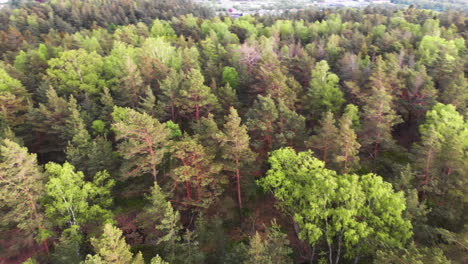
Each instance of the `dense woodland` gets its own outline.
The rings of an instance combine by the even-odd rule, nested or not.
[[[403,9],[386,8],[310,10],[273,16],[216,17],[211,11],[183,0],[150,1],[146,0],[55,0],[45,3],[27,3],[16,9],[0,10],[0,258],[0,263],[117,263],[122,264],[235,263],[254,264],[301,263],[407,263],[462,263],[467,256],[466,201],[468,162],[467,88],[467,20],[463,12],[438,13],[411,7]]]
[[[464,0],[390,0],[393,2],[391,3],[400,4],[411,5],[416,6],[420,8],[429,9],[437,11],[458,10],[462,10],[466,12],[468,12],[468,6],[466,1]]]

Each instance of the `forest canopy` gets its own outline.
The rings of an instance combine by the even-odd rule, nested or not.
[[[309,9],[272,16],[242,16],[238,18],[214,14],[211,10],[186,0],[151,1],[147,0],[53,0],[45,3],[26,2],[13,9],[0,9],[0,259],[6,263],[155,263],[265,263],[463,263],[467,251],[465,214],[467,206],[468,142],[467,19],[462,11],[437,12],[415,8]]]

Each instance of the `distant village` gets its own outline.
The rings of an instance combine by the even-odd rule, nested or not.
[[[195,2],[201,3],[213,7],[218,14],[228,14],[234,17],[250,14],[278,14],[287,11],[297,11],[311,7],[325,8],[336,7],[351,7],[360,8],[375,4],[391,4],[391,0],[322,0],[318,1],[308,0],[298,0],[294,1],[278,0],[195,0]]]

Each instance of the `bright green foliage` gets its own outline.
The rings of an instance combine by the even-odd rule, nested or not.
[[[267,189],[272,189],[279,202],[280,207],[294,218],[300,228],[299,237],[313,246],[323,239],[328,244],[329,250],[328,254],[330,263],[337,262],[341,255],[343,245],[346,257],[350,258],[360,254],[367,254],[380,245],[395,247],[401,246],[411,235],[411,224],[402,218],[402,213],[405,208],[405,203],[402,193],[394,193],[390,184],[383,181],[381,177],[371,174],[361,176],[355,175],[337,175],[335,171],[324,169],[324,163],[312,156],[312,152],[303,152],[297,153],[288,147],[274,151],[269,160],[271,167],[265,178],[259,181],[262,186]],[[336,258],[332,257],[336,249]]]
[[[183,184],[185,188],[185,203],[190,206],[199,206],[207,209],[217,198],[222,192],[221,184],[225,184],[226,181],[219,173],[222,168],[221,164],[215,164],[213,160],[214,157],[206,153],[205,148],[194,139],[185,135],[182,139],[174,144],[173,149],[172,156],[178,161],[179,165],[172,170],[175,185]]]
[[[155,19],[153,22],[150,32],[151,36],[154,37],[171,37],[175,36],[175,32],[167,21],[162,21],[158,19]]]
[[[425,35],[419,45],[418,54],[420,57],[420,61],[428,66],[432,66],[436,60],[442,59],[450,63],[454,61],[458,55],[461,49],[465,48],[464,39],[446,40],[437,36]]]
[[[2,81],[0,84],[0,93],[7,92],[14,92],[18,90],[24,90],[23,86],[22,86],[21,82],[16,79],[12,78],[3,68],[4,67],[0,67],[0,78]]]
[[[105,224],[102,236],[99,239],[95,238],[91,238],[91,243],[96,253],[94,256],[90,255],[86,256],[85,264],[96,264],[100,263],[105,264],[142,264],[141,252],[134,257],[130,251],[130,247],[122,236],[122,231],[116,227],[110,224]]]
[[[175,123],[170,120],[164,123],[167,129],[169,129],[171,132],[171,137],[172,139],[176,138],[180,138],[178,137],[182,136],[182,132],[179,125]]]
[[[255,159],[255,155],[250,148],[249,144],[250,138],[247,132],[247,128],[245,125],[241,125],[241,120],[235,108],[231,107],[230,109],[230,113],[227,117],[222,131],[222,135],[220,136],[222,157],[226,162],[224,169],[225,170],[236,173],[235,174],[237,185],[237,195],[239,208],[242,209],[241,188],[241,168]]]
[[[180,91],[180,100],[177,105],[180,110],[180,114],[184,116],[185,118],[190,119],[194,118],[198,121],[201,116],[215,108],[217,104],[217,99],[208,86],[204,85],[204,78],[200,71],[196,69],[194,69],[188,73],[186,77],[186,81],[184,82],[183,87]]]
[[[359,110],[357,106],[353,104],[347,104],[345,108],[343,117],[346,116],[346,118],[351,119],[352,121],[352,128],[356,131],[358,131],[360,129],[361,125],[359,113]]]
[[[106,135],[107,135],[108,131],[108,129],[106,127],[106,123],[104,121],[100,120],[94,120],[92,123],[91,127],[93,131],[93,134]]]
[[[421,180],[421,184],[424,190],[430,194],[430,201],[436,205],[442,200],[446,202],[451,201],[443,206],[434,206],[433,213],[446,220],[443,224],[454,223],[459,226],[461,225],[462,213],[460,210],[464,203],[463,198],[466,193],[466,178],[465,176],[467,171],[466,162],[466,149],[468,146],[468,126],[463,117],[456,110],[454,106],[450,105],[444,105],[439,103],[433,107],[433,109],[427,113],[425,122],[420,126],[421,142],[414,147],[415,157],[415,167]]]
[[[157,178],[157,167],[162,160],[167,151],[166,148],[169,142],[170,130],[163,124],[145,113],[142,114],[129,108],[115,107],[112,115],[114,120],[112,127],[116,134],[116,139],[121,141],[118,147],[120,155],[125,159],[125,163],[122,168],[124,178],[140,176],[150,172],[155,182]]]
[[[2,212],[0,215],[0,226],[6,226],[13,225],[21,230],[25,237],[29,237],[35,235],[39,241],[47,237],[41,237],[40,232],[44,232],[44,221],[39,202],[42,198],[44,194],[44,176],[41,169],[37,164],[36,155],[28,153],[27,149],[8,139],[4,139],[0,145],[0,201]]]
[[[315,67],[312,71],[312,77],[307,95],[306,107],[311,111],[312,119],[316,118],[321,115],[321,113],[329,111],[336,113],[341,109],[341,106],[344,102],[343,93],[338,85],[339,79],[336,74],[329,72],[330,68],[326,60],[324,60],[317,63]]]
[[[293,252],[289,247],[289,242],[286,234],[282,233],[279,227],[274,220],[272,226],[268,228],[267,233],[264,239],[257,231],[255,234],[250,240],[248,251],[248,255],[247,260],[242,263],[244,264],[261,264],[292,263],[292,261],[289,256]]]
[[[13,127],[20,124],[25,121],[22,115],[27,109],[27,100],[28,98],[26,89],[23,86],[20,81],[11,77],[3,68],[0,64],[0,124],[1,122],[0,128],[2,128],[4,123]]]
[[[36,259],[30,258],[28,259],[21,264],[37,264],[37,261],[35,260]]]
[[[84,92],[91,95],[97,94],[101,92],[106,83],[102,76],[103,62],[101,56],[94,52],[88,53],[82,49],[70,50],[62,53],[59,58],[52,59],[48,62],[49,66],[46,79],[50,81],[61,93],[71,93],[76,94]]]
[[[228,84],[235,90],[237,90],[239,86],[239,78],[238,73],[235,68],[226,66],[226,67],[223,68],[222,77],[222,84],[224,85]]]
[[[112,221],[112,214],[107,208],[111,205],[112,201],[110,194],[111,189],[114,185],[114,181],[110,179],[108,172],[100,172],[95,175],[93,182],[85,181],[83,172],[75,172],[75,167],[66,162],[62,165],[50,162],[46,166],[46,172],[49,178],[46,187],[47,197],[45,205],[47,217],[55,224],[63,228],[67,226],[79,225],[80,226],[93,221],[108,222]]]

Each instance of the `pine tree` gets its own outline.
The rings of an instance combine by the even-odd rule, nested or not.
[[[51,87],[46,91],[47,103],[43,104],[39,104],[38,108],[31,109],[28,118],[33,125],[34,141],[32,144],[36,153],[40,155],[61,152],[65,147],[67,142],[71,139],[70,134],[66,130],[66,121],[68,116],[70,115],[68,102],[63,98],[58,96],[55,90]]]
[[[198,138],[198,140],[203,146],[208,153],[216,158],[219,157],[219,153],[220,151],[219,146],[219,142],[220,130],[216,122],[215,122],[213,114],[208,114],[208,117],[202,117],[199,122],[193,124],[194,135]]]
[[[361,146],[357,140],[357,136],[353,128],[353,121],[354,113],[348,111],[343,114],[339,121],[339,124],[337,136],[336,145],[337,152],[334,158],[334,162],[336,163],[338,171],[344,173],[348,173],[355,170],[359,168],[359,150]]]
[[[245,125],[241,125],[241,120],[235,108],[231,107],[230,109],[230,113],[226,118],[226,122],[223,128],[223,133],[221,136],[222,158],[226,160],[227,163],[224,169],[235,173],[235,176],[237,188],[237,196],[239,209],[242,210],[241,185],[241,168],[248,163],[255,159],[255,155],[251,150],[249,146],[249,141],[250,139],[247,133],[247,128]]]
[[[193,118],[197,121],[201,118],[200,117],[209,112],[216,107],[218,103],[216,97],[208,86],[204,85],[204,78],[200,71],[196,69],[192,69],[186,76],[186,79],[180,92],[180,101],[176,104],[180,110],[180,114],[189,120]]]
[[[43,242],[44,248],[48,253],[48,247],[45,236],[46,234],[44,218],[39,203],[40,199],[42,199],[44,194],[44,176],[41,169],[37,164],[36,155],[28,153],[27,149],[8,139],[4,139],[0,145],[0,195],[1,207],[3,211],[0,217],[0,223],[3,225],[15,225],[23,232],[25,237],[37,236],[38,241]]]
[[[273,149],[274,137],[276,132],[275,129],[275,125],[278,118],[278,111],[275,103],[270,96],[266,96],[258,95],[257,99],[252,107],[247,114],[247,120],[246,124],[253,139],[253,145],[257,151],[264,154],[264,155]]]
[[[180,74],[176,71],[172,70],[164,80],[160,83],[161,95],[158,102],[159,106],[158,108],[162,110],[161,116],[166,116],[169,111],[169,116],[172,121],[175,122],[178,114],[178,103],[180,99],[179,93],[181,88],[182,78]]]
[[[383,65],[384,64],[383,59],[379,57],[376,64],[376,67],[370,78],[371,86],[371,91],[369,96],[365,98],[365,104],[363,107],[363,121],[361,135],[362,140],[360,140],[364,149],[368,152],[372,160],[376,160],[380,152],[394,149],[396,145],[395,141],[392,136],[393,126],[401,122],[401,118],[395,111],[391,89],[386,81]]]
[[[277,132],[275,134],[275,148],[286,146],[297,147],[302,146],[305,140],[306,133],[305,122],[305,118],[293,110],[290,109],[280,100],[277,106],[278,110],[278,119],[276,123],[276,128]]]
[[[2,81],[0,85],[0,122],[5,124],[13,128],[21,124],[25,121],[25,114],[27,110],[27,105],[28,95],[26,90],[21,83],[21,82],[13,78],[0,66],[0,78]]]
[[[70,115],[66,121],[67,131],[70,135],[71,138],[65,151],[68,163],[69,162],[87,175],[93,175],[100,171],[106,170],[107,169],[111,171],[115,169],[116,165],[114,153],[112,149],[112,144],[105,137],[99,136],[94,139],[92,139],[85,126],[83,119],[81,118],[79,109],[73,97],[70,97],[69,108]]]
[[[175,184],[184,183],[185,187],[186,199],[185,203],[188,205],[193,205],[208,208],[222,192],[221,184],[225,183],[219,173],[221,169],[221,165],[214,163],[213,156],[208,155],[205,151],[204,147],[197,142],[198,141],[185,135],[182,139],[174,144],[172,152],[172,156],[181,164],[172,170]]]
[[[465,192],[466,178],[462,175],[466,175],[467,170],[466,163],[466,149],[468,145],[467,141],[468,135],[468,127],[462,115],[457,112],[454,106],[450,105],[445,105],[438,103],[427,113],[425,122],[420,126],[421,142],[413,148],[415,169],[420,180],[420,185],[424,195],[429,197],[423,197],[436,205],[441,201],[445,201],[443,206],[434,206],[431,215],[434,219],[439,219],[441,225],[447,228],[462,228],[462,215],[461,206],[463,207],[463,197]]]
[[[96,264],[100,263],[105,264],[142,264],[142,257],[140,252],[134,257],[130,250],[130,246],[126,243],[124,238],[122,236],[122,231],[116,227],[115,227],[110,224],[105,224],[103,232],[101,238],[91,238],[91,243],[97,255],[88,255],[84,263],[87,264]]]
[[[218,87],[216,88],[215,86],[214,90],[219,101],[221,108],[226,110],[230,108],[231,107],[239,107],[240,104],[237,97],[236,90],[232,87],[231,87],[230,83],[227,83],[223,86]]]
[[[257,263],[262,264],[289,263],[293,263],[289,256],[293,252],[289,246],[289,241],[286,234],[282,233],[279,226],[276,223],[276,221],[272,221],[272,225],[267,230],[266,237],[264,238],[257,232],[250,239],[248,251],[248,256],[247,260],[242,263],[245,264],[253,264]]]
[[[326,164],[332,161],[331,157],[335,156],[337,150],[336,148],[336,144],[339,131],[336,127],[334,118],[332,112],[326,112],[320,122],[320,127],[317,131],[316,135],[311,136],[308,142],[306,143],[308,147],[312,148],[320,158]]]
[[[170,202],[166,202],[166,205],[162,212],[162,217],[160,221],[156,226],[156,228],[161,234],[157,241],[157,245],[163,245],[166,254],[166,258],[170,263],[174,263],[177,257],[175,252],[179,252],[179,248],[181,240],[179,233],[182,228],[180,225],[180,216],[179,212],[174,210]]]
[[[116,133],[116,139],[122,141],[118,146],[119,152],[125,160],[125,162],[122,168],[124,178],[140,176],[150,172],[155,182],[157,179],[157,167],[161,162],[166,151],[166,148],[169,143],[170,130],[163,124],[145,113],[141,114],[134,110],[127,108],[115,107],[113,114],[114,122],[112,126]]]
[[[156,98],[151,88],[148,86],[144,95],[140,97],[140,101],[138,110],[143,113],[145,113],[154,118],[155,118],[158,111],[156,102]]]

